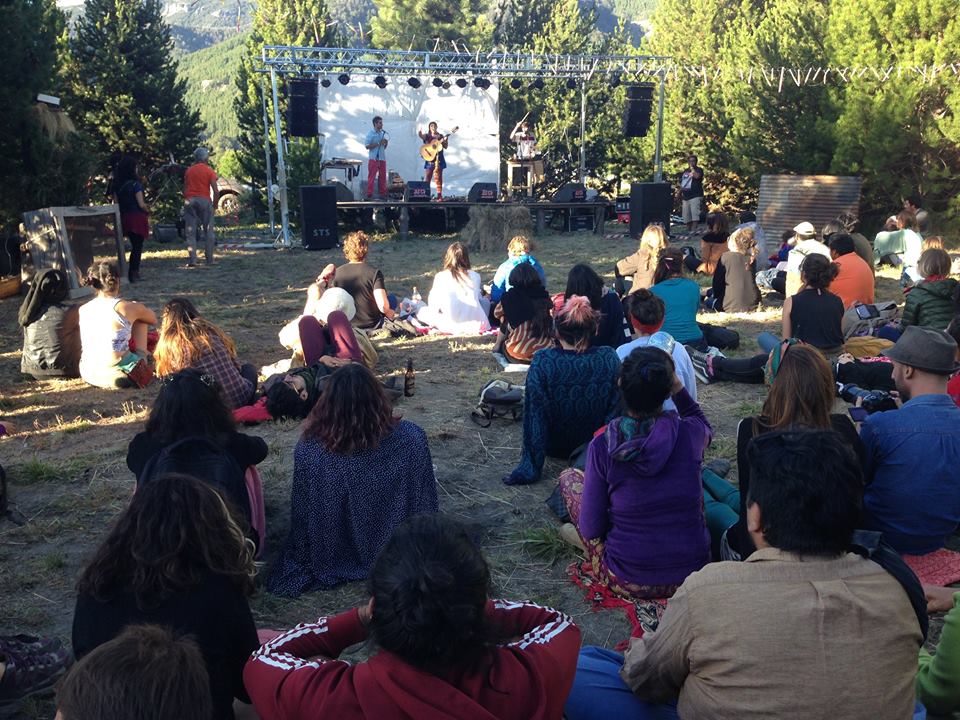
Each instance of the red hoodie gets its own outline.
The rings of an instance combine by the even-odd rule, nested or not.
[[[244,670],[244,682],[261,720],[335,718],[339,720],[559,720],[575,674],[581,634],[570,618],[558,611],[530,604],[491,599],[487,609],[491,625],[505,637],[520,639],[490,648],[477,673],[454,672],[447,680],[417,669],[384,650],[357,666],[336,659],[343,650],[368,638],[356,609],[312,623],[302,624],[266,643],[252,655]]]

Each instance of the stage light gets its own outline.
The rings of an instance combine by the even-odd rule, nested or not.
[[[437,77],[435,77],[432,81],[432,85],[435,87],[439,88],[443,87],[444,83],[444,82],[441,78]]]
[[[537,77],[530,85],[531,88],[538,90],[542,90],[544,87],[544,81],[541,77]]]
[[[519,90],[523,84],[519,78],[513,78],[510,83],[511,88],[515,90]]]
[[[575,79],[573,78],[568,78],[566,81],[566,87],[571,90],[575,90],[577,87],[577,83]]]
[[[480,89],[486,90],[490,87],[491,83],[488,79],[480,77],[476,77],[473,81],[474,86]]]
[[[321,86],[325,88],[329,88],[331,84],[331,82],[329,78],[324,77],[321,81]]]
[[[349,75],[345,73],[338,75],[338,80],[340,84],[345,86],[349,83],[350,79]]]
[[[382,89],[386,88],[387,82],[386,77],[379,75],[374,78],[374,82],[378,88]]]
[[[442,85],[443,89],[447,90],[448,89],[449,89],[451,85],[449,81],[444,81]]]
[[[464,78],[458,78],[455,82],[458,87],[462,89],[466,87],[467,85],[467,80]]]
[[[417,89],[421,87],[421,82],[418,78],[414,77],[410,77],[407,81],[408,85],[412,88]]]

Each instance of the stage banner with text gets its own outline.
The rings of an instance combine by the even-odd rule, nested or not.
[[[424,161],[420,156],[421,141],[417,129],[426,132],[429,121],[437,122],[440,134],[450,133],[456,126],[460,129],[450,138],[448,149],[444,151],[447,167],[443,174],[443,192],[445,197],[466,196],[474,182],[499,182],[500,159],[498,131],[499,127],[498,85],[494,82],[486,91],[471,85],[461,89],[452,83],[449,89],[433,87],[425,77],[423,87],[414,89],[404,79],[392,78],[385,89],[378,88],[369,77],[353,77],[348,85],[340,85],[335,79],[329,88],[318,87],[318,108],[320,132],[323,136],[323,161],[339,158],[363,160],[360,176],[354,184],[355,198],[366,198],[368,150],[363,146],[367,131],[372,129],[372,117],[382,116],[389,143],[386,152],[387,170],[396,172],[406,181],[424,179]]]

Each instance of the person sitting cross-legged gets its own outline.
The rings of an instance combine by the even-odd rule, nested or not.
[[[947,391],[948,378],[960,369],[957,359],[957,342],[945,331],[909,326],[893,347],[881,352],[894,363],[892,375],[902,405],[899,409],[871,414],[861,426],[860,434],[866,450],[864,471],[867,484],[864,501],[867,528],[883,532],[885,540],[899,552],[920,555],[942,548],[960,524],[960,479],[956,473],[960,463],[960,411]]]
[[[261,720],[312,720],[322,718],[348,720],[560,720],[573,677],[580,640],[580,629],[562,612],[529,603],[490,599],[490,568],[464,526],[442,515],[419,515],[400,525],[380,552],[368,576],[368,597],[357,608],[301,625],[265,643],[248,661],[243,676]],[[352,663],[339,658],[349,647],[369,640],[377,650],[364,662]]]
[[[748,529],[758,550],[744,563],[712,563],[690,576],[671,599],[655,631],[633,639],[624,657],[600,648],[584,647],[565,713],[567,720],[697,718],[716,720],[768,720],[772,718],[843,718],[847,720],[910,719],[916,709],[914,684],[923,631],[905,587],[894,575],[870,559],[848,551],[861,515],[862,477],[855,455],[833,431],[783,431],[767,433],[753,440],[748,451],[752,480],[748,501]]]

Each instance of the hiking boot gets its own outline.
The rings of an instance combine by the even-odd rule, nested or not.
[[[0,661],[6,665],[0,684],[0,711],[9,710],[25,698],[46,691],[50,691],[72,662],[70,650],[62,647],[48,651],[50,640],[36,638],[36,643],[17,640],[9,643],[6,637],[0,640]],[[15,636],[28,638],[32,640],[29,636]]]
[[[696,378],[703,384],[710,384],[713,380],[712,376],[709,369],[709,354],[697,350],[689,345],[684,345],[685,348],[691,360]]]

